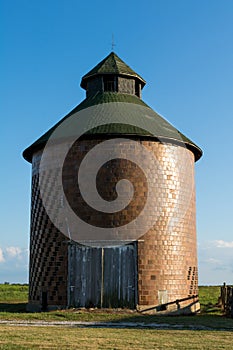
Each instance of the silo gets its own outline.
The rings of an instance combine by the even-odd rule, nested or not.
[[[86,91],[86,99],[45,134],[24,151],[24,158],[32,164],[32,190],[30,246],[30,278],[29,309],[76,307],[125,307],[156,312],[178,311],[182,313],[197,311],[198,305],[198,292],[194,164],[202,155],[200,148],[144,103],[141,98],[141,91],[145,84],[144,80],[112,52],[88,73],[82,78],[81,85]]]

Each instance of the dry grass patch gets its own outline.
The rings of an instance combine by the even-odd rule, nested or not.
[[[232,349],[233,339],[233,335],[231,332],[213,331],[198,331],[176,330],[164,330],[132,329],[76,328],[52,327],[30,327],[8,326],[0,326],[0,349],[93,349],[120,349],[129,350],[133,349],[137,350],[144,349],[170,349],[183,350],[190,349],[194,350],[209,349],[213,350],[226,349]]]

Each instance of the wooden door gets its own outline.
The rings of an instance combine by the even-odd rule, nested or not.
[[[108,248],[93,248],[73,243],[69,245],[68,282],[68,305],[75,307],[88,307],[119,308],[125,307],[135,309],[137,302],[137,246],[135,242],[131,244],[118,247]]]

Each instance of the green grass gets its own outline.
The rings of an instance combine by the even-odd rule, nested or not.
[[[201,306],[201,312],[210,314],[211,313],[215,313],[215,314],[220,312],[220,310],[218,306],[218,299],[220,295],[221,291],[221,287],[219,286],[202,286],[200,287],[199,288],[199,299]]]
[[[26,307],[28,296],[28,285],[19,285],[15,284],[11,285],[0,284],[0,314],[5,311],[5,314],[10,313],[15,313],[15,317],[17,316],[16,313],[23,313],[26,311]],[[199,289],[199,298],[201,306],[201,312],[204,314],[221,314],[221,310],[218,306],[218,298],[220,294],[220,286],[200,286]],[[77,315],[73,312],[69,313],[68,312],[64,313],[63,311],[57,313],[61,317],[69,319],[76,319]],[[32,314],[32,317],[45,318],[56,317],[54,312],[48,313],[39,313],[39,315]],[[99,317],[97,313],[93,313],[93,316],[90,316],[90,312],[87,316],[85,312],[80,312],[80,315],[86,319],[86,317],[93,317]],[[110,316],[106,313],[104,313],[107,319]],[[27,317],[31,317],[29,313],[26,313]]]
[[[167,316],[145,315],[135,312],[128,312],[124,310],[121,312],[117,312],[113,310],[109,310],[105,311],[96,309],[90,312],[85,310],[66,310],[37,313],[28,313],[25,311],[27,299],[28,287],[27,285],[0,285],[0,319],[13,320],[27,320],[31,321],[35,320],[42,321],[87,321],[118,322],[163,323],[174,325],[176,324],[184,325],[188,328],[193,325],[197,326],[212,327],[210,328],[233,330],[233,320],[223,317],[220,309],[217,305],[220,292],[220,287],[213,286],[209,287],[200,287],[199,292],[201,307],[201,314],[194,316]]]
[[[26,303],[28,298],[28,285],[24,284],[23,285],[19,284],[0,284],[0,303]]]
[[[122,349],[127,350],[155,349],[184,350],[188,349],[196,350],[209,349],[213,350],[226,349],[232,349],[233,338],[233,334],[229,332],[191,331],[164,330],[134,329],[114,329],[92,328],[73,328],[51,327],[23,327],[15,326],[12,330],[12,326],[2,326],[0,329],[0,349],[85,349]]]
[[[10,313],[21,312],[25,312],[28,298],[28,285],[24,284],[25,285],[15,284],[0,284],[0,316],[3,311]]]
[[[210,349],[214,350],[223,349],[232,349],[233,339],[233,320],[223,317],[221,311],[217,306],[220,293],[220,287],[200,287],[199,291],[199,295],[201,306],[201,314],[193,316],[167,316],[143,315],[139,313],[122,311],[118,312],[111,310],[106,311],[100,310],[94,310],[90,312],[83,310],[67,310],[39,313],[26,313],[25,309],[27,301],[28,285],[0,285],[0,320],[40,321],[84,321],[125,322],[152,323],[174,325],[181,325],[185,329],[179,330],[172,330],[125,328],[111,328],[75,327],[55,326],[47,327],[0,325],[0,349],[121,349],[128,350],[133,348],[138,350],[143,349],[168,349],[183,350],[190,349],[195,350]],[[206,327],[208,330],[194,330],[196,327]]]

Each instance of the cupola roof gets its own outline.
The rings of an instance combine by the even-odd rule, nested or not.
[[[98,75],[117,75],[129,77],[134,78],[139,80],[143,88],[146,83],[144,79],[133,70],[122,60],[113,52],[110,53],[110,54],[99,63],[85,75],[84,75],[80,84],[82,88],[86,89],[87,80],[94,77]]]

